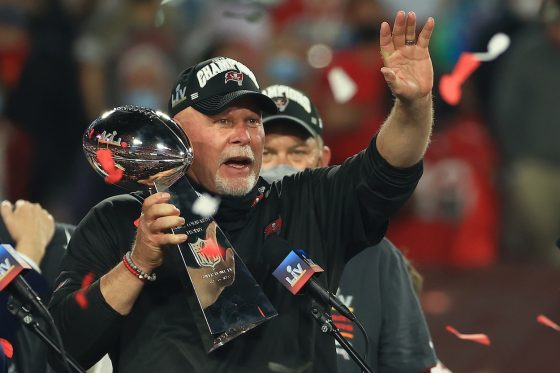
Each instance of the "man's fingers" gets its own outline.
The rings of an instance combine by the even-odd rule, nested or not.
[[[13,207],[11,203],[9,201],[5,200],[0,204],[0,212],[4,221],[8,220],[11,216],[13,213]]]
[[[161,203],[164,203],[169,201],[170,197],[171,197],[169,193],[163,192],[159,192],[152,195],[151,195],[144,200],[142,208],[142,212],[144,213],[154,205]]]
[[[416,41],[416,16],[414,12],[409,12],[406,17],[406,33],[405,40],[408,41]]]
[[[184,234],[174,234],[168,233],[170,234],[161,234],[157,236],[155,240],[156,244],[160,247],[167,245],[180,244],[184,242],[188,239],[188,235]]]
[[[394,52],[394,48],[391,35],[391,30],[389,24],[386,22],[382,22],[380,29],[380,47],[382,56],[384,60],[388,57]]]
[[[179,216],[181,211],[172,204],[164,203],[159,203],[151,206],[150,208],[143,212],[143,218],[148,222],[152,222],[161,217],[168,216]]]
[[[157,219],[150,226],[150,231],[155,234],[167,231],[168,229],[180,227],[185,224],[185,219],[181,217],[177,216],[165,216]]]
[[[420,33],[417,41],[417,45],[421,47],[426,48],[428,47],[435,24],[435,20],[431,17],[429,17]]]
[[[161,237],[163,242],[160,244],[163,245],[176,244],[180,244],[184,242],[188,239],[188,235],[184,234],[166,234]]]
[[[395,72],[391,69],[386,67],[382,67],[381,69],[382,75],[383,73],[385,80],[388,82],[386,83],[392,84],[396,82],[397,78]]]
[[[394,22],[392,39],[395,50],[405,45],[405,36],[406,20],[406,16],[404,11],[398,11]]]

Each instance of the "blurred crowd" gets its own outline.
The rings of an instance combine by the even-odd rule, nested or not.
[[[109,195],[120,193],[115,186],[106,185],[87,163],[82,151],[82,135],[87,126],[108,108],[128,104],[166,110],[171,85],[178,72],[195,61],[219,55],[235,58],[255,71],[263,87],[272,84],[287,84],[310,94],[323,116],[325,143],[332,149],[334,165],[363,149],[383,121],[393,99],[379,70],[382,65],[378,47],[379,25],[399,9],[416,11],[421,25],[430,14],[437,22],[430,48],[436,76],[434,95],[436,119],[431,146],[426,156],[424,175],[410,203],[390,224],[388,236],[417,266],[485,267],[500,262],[515,262],[560,265],[560,256],[554,244],[560,236],[560,166],[560,108],[556,96],[560,81],[560,0],[252,0],[0,0],[0,200],[25,199],[40,203],[59,221],[76,224],[93,205]],[[462,98],[456,106],[442,100],[438,89],[441,76],[452,72],[462,52],[485,52],[492,36],[500,32],[510,36],[511,46],[495,60],[484,62],[462,83]]]

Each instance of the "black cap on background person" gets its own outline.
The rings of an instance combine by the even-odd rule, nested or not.
[[[278,108],[277,113],[263,114],[263,123],[266,135],[263,159],[263,165],[260,176],[269,182],[272,182],[299,171],[310,168],[323,167],[329,164],[331,156],[330,149],[324,145],[322,137],[323,125],[319,112],[308,96],[302,92],[286,85],[273,85],[266,88],[261,91],[272,99]]]
[[[263,117],[263,123],[268,124],[281,121],[287,121],[299,125],[309,132],[312,136],[319,137],[322,135],[323,125],[322,120],[317,109],[308,96],[300,91],[285,85],[273,85],[263,89],[262,92],[273,100],[276,105],[278,110],[276,113],[266,114]]]

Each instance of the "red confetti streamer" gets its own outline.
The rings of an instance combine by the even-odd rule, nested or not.
[[[139,218],[135,220],[134,221],[133,223],[136,228],[138,228],[139,224]]]
[[[102,168],[107,174],[105,178],[106,183],[113,184],[121,180],[123,174],[123,170],[116,167],[113,157],[112,152],[108,149],[98,149],[96,153],[97,159],[100,164]]]
[[[552,329],[560,332],[560,325],[551,320],[547,317],[541,314],[537,316],[537,322],[548,327],[552,328]]]
[[[79,306],[83,309],[87,308],[88,307],[88,303],[87,299],[85,295],[86,291],[94,280],[94,274],[90,272],[83,278],[80,290],[76,292],[75,297],[75,299]]]
[[[451,74],[446,74],[441,77],[439,87],[440,95],[444,101],[451,105],[456,105],[460,102],[462,94],[461,87],[465,81],[478,67],[482,63],[471,53],[463,52],[460,56]]]
[[[3,351],[6,356],[7,357],[11,359],[13,356],[13,347],[10,342],[2,338],[0,338],[0,347]]]
[[[94,129],[92,128],[89,133],[88,136],[88,137],[90,140],[94,132]]]
[[[447,325],[446,328],[447,331],[455,335],[459,338],[465,340],[467,340],[482,344],[488,346],[492,343],[491,342],[488,336],[484,334],[463,334],[459,332],[454,328],[451,326]]]
[[[259,306],[257,306],[259,313],[263,316],[261,317],[265,317],[265,315]]]
[[[213,240],[207,240],[204,245],[200,251],[200,254],[210,257],[215,257],[220,256],[225,259],[225,249],[223,248],[219,245]]]

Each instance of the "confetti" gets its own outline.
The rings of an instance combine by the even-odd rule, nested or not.
[[[123,170],[116,167],[113,157],[112,152],[108,149],[99,149],[96,153],[97,159],[100,164],[102,168],[107,174],[105,178],[106,183],[111,184],[118,183],[116,182],[120,181],[123,175]]]
[[[446,74],[441,77],[439,87],[440,95],[444,101],[451,105],[456,105],[460,102],[462,94],[461,87],[468,77],[480,66],[481,62],[487,62],[493,60],[506,51],[510,44],[510,37],[503,33],[497,33],[489,40],[487,48],[487,52],[477,53],[463,52],[460,56],[451,74]]]
[[[2,338],[0,338],[0,347],[3,351],[6,356],[7,357],[11,359],[13,356],[13,347],[10,342]]]
[[[94,277],[94,274],[90,272],[83,278],[80,290],[76,292],[75,297],[75,299],[79,306],[83,309],[87,308],[88,306],[88,302],[85,293],[93,281]]]
[[[475,58],[479,61],[484,62],[492,61],[507,50],[509,46],[511,41],[509,36],[503,33],[498,33],[493,35],[489,41],[487,47],[487,52],[479,53],[474,53]]]
[[[328,81],[335,100],[339,103],[343,104],[351,100],[355,95],[358,89],[357,85],[352,79],[343,69],[339,67],[335,67],[329,71],[328,76]]]
[[[195,201],[192,206],[192,211],[197,214],[203,217],[210,217],[214,215],[217,211],[220,203],[219,199],[211,196],[211,195],[204,193],[199,196]]]
[[[482,344],[488,346],[491,344],[490,340],[488,336],[484,334],[463,334],[459,332],[454,328],[451,326],[447,325],[446,328],[447,331],[457,336],[458,338],[471,341]]]
[[[465,80],[477,69],[481,62],[471,53],[465,52],[460,55],[458,62],[451,74],[446,74],[441,77],[439,87],[441,98],[450,105],[456,105],[460,102],[462,94],[461,87]]]
[[[547,317],[541,314],[537,316],[537,322],[543,325],[553,329],[557,331],[560,331],[560,325],[551,320]]]

